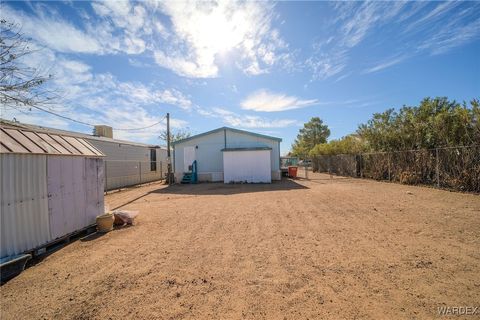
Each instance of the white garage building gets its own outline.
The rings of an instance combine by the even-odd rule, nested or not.
[[[178,141],[173,143],[174,150],[173,157],[175,180],[178,182],[195,172],[195,161],[198,181],[222,181],[226,183],[237,182],[260,183],[269,183],[273,180],[281,180],[280,165],[280,145],[281,139],[269,136],[227,127],[223,127]]]

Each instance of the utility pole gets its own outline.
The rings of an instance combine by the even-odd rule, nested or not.
[[[168,112],[166,116],[167,122],[167,168],[168,172],[167,177],[167,182],[169,186],[172,183],[171,178],[171,161],[170,142],[170,116]]]

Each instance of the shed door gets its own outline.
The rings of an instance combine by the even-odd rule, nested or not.
[[[85,161],[83,157],[63,156],[51,156],[47,158],[47,184],[49,196],[48,201],[50,220],[50,228],[52,239],[57,238],[81,229],[87,225],[86,210],[86,201],[85,184],[86,180],[85,173]]]
[[[189,147],[184,147],[184,172],[186,172],[190,171],[189,168],[192,164],[195,159],[195,147],[193,146],[187,146]]]
[[[223,152],[224,170],[224,183],[237,182],[262,183],[271,183],[271,150],[249,150],[247,151],[233,151]]]

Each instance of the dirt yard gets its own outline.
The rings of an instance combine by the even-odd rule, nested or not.
[[[480,196],[357,179],[331,178],[326,175],[317,175],[313,181],[283,181],[268,185],[234,185],[210,184],[165,186],[156,184],[107,195],[109,206],[141,211],[136,226],[116,230],[102,236],[91,236],[58,250],[1,287],[1,319],[289,319],[431,319],[439,317],[438,306],[480,306]]]

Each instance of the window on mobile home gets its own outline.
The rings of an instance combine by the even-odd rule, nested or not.
[[[151,171],[155,171],[157,170],[156,153],[156,149],[150,149],[150,157],[151,167]]]

